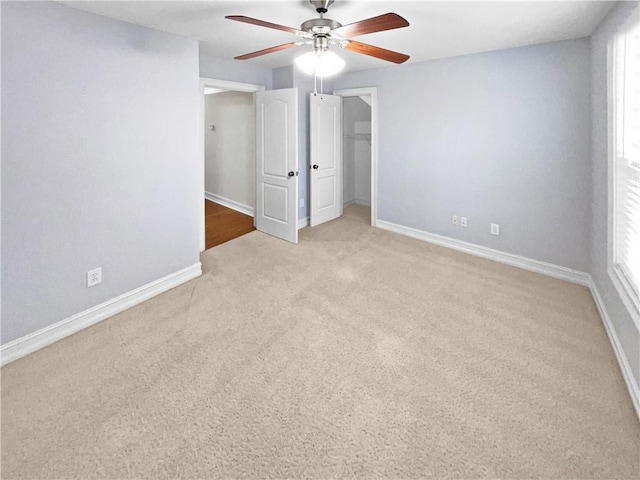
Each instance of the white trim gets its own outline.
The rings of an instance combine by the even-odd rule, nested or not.
[[[299,230],[308,226],[309,218],[310,217],[306,217],[302,219],[299,219],[298,222],[298,230]]]
[[[378,198],[378,112],[377,87],[364,87],[360,88],[335,90],[334,95],[345,97],[351,97],[370,96],[371,102],[371,194],[371,225],[375,227],[378,222],[377,214]]]
[[[265,87],[261,85],[253,84],[242,83],[238,82],[221,80],[204,77],[200,77],[200,83],[204,90],[205,86],[227,91],[244,92],[251,93],[253,92],[264,91]]]
[[[254,208],[219,195],[205,191],[205,197],[206,199],[249,216],[254,217]]]
[[[200,107],[199,143],[200,151],[200,163],[198,183],[198,189],[202,192],[197,198],[202,199],[205,195],[205,124],[204,120],[205,116],[205,102],[204,87],[212,87],[230,91],[251,92],[265,91],[265,87],[260,85],[248,84],[208,78],[204,77],[200,77],[199,85]],[[205,250],[205,221],[204,202],[200,200],[198,205],[199,219],[199,247],[201,253]]]
[[[609,264],[607,267],[607,272],[618,295],[624,305],[636,328],[640,331],[640,308],[635,297],[635,292],[629,281],[626,278],[619,270],[618,265],[613,265]]]
[[[199,276],[202,274],[201,262],[195,264],[154,281],[51,325],[12,341],[0,347],[0,365],[5,365],[99,322]]]
[[[593,279],[589,276],[589,285],[593,298],[601,317],[606,331],[615,354],[637,415],[640,420],[640,389],[633,375],[632,371],[606,309],[602,297],[601,297]]]
[[[371,206],[371,202],[368,200],[356,198],[354,201],[355,204],[369,207]]]
[[[613,109],[615,102],[614,93],[615,73],[613,67],[614,48],[615,36],[609,40],[607,47],[607,150],[607,191],[608,195],[607,214],[607,272],[614,283],[617,279],[613,271],[614,243],[613,227],[615,223],[615,210],[614,205],[615,197],[614,193],[615,189],[613,176],[614,166],[614,141],[615,121]]]
[[[589,275],[584,272],[513,254],[508,253],[471,243],[396,224],[378,219],[378,228],[407,236],[430,243],[446,247],[498,262],[549,276],[585,286],[589,286]]]
[[[355,198],[347,201],[343,203],[343,209],[353,205],[360,205],[364,206],[371,207],[371,202],[368,200]]]

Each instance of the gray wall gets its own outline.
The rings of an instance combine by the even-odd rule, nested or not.
[[[607,273],[608,164],[607,97],[607,44],[617,30],[628,17],[637,2],[623,2],[617,5],[592,35],[591,44],[592,49],[591,58],[592,65],[591,78],[592,138],[592,171],[593,191],[591,223],[591,263],[590,272],[603,299],[607,310],[632,370],[636,383],[640,383],[640,333],[619,297]]]
[[[378,215],[380,219],[519,255],[585,271],[589,268],[590,170],[590,42],[585,38],[344,74],[333,81],[334,89],[378,86],[379,116],[379,182]],[[468,216],[469,228],[451,226],[451,214]],[[490,222],[500,223],[501,235],[497,237],[489,234]]]
[[[272,85],[273,89],[293,88],[294,80],[294,71],[293,73],[294,66],[292,65],[283,67],[272,69]]]
[[[239,203],[253,209],[255,205],[256,182],[255,184],[256,162],[255,128],[256,124],[254,98],[253,93],[231,91],[205,95],[205,191]],[[209,128],[210,124],[214,124],[214,131]]]
[[[356,203],[370,205],[371,197],[371,145],[370,138],[364,135],[371,135],[371,107],[359,97],[344,97],[343,102],[343,204],[349,204]]]
[[[56,3],[2,2],[2,310],[2,340],[4,344],[198,262],[198,209],[201,199],[197,186],[199,162],[199,125],[198,44],[194,41],[83,12]],[[86,288],[86,270],[103,266],[103,283],[93,288]]]
[[[271,89],[272,81],[272,70],[267,68],[254,65],[250,61],[230,60],[214,57],[201,50],[199,51],[199,67],[200,77],[258,85],[264,86],[267,89]]]

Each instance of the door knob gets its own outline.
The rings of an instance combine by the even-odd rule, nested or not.
[[[317,170],[319,168],[317,164],[315,164],[311,167],[315,170]]]
[[[288,177],[292,177],[295,176],[295,172],[294,171],[290,171],[289,173],[288,171]]]

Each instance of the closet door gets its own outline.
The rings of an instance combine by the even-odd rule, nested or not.
[[[342,98],[334,95],[320,95],[310,94],[310,148],[311,152],[310,189],[310,227],[318,225],[341,216],[343,207],[342,196]]]

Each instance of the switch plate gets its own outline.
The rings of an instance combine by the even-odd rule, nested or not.
[[[461,226],[466,228],[467,226],[467,217],[460,217],[460,224]]]
[[[299,203],[300,208],[304,208],[305,204],[305,200],[304,198],[300,198]]]
[[[498,236],[499,234],[499,224],[491,223],[491,225],[490,234]]]
[[[102,269],[103,268],[99,267],[98,268],[91,270],[87,272],[87,287],[91,287],[100,284],[102,281]]]
[[[453,225],[457,226],[459,223],[459,219],[457,215],[453,215],[452,218],[452,225]]]

